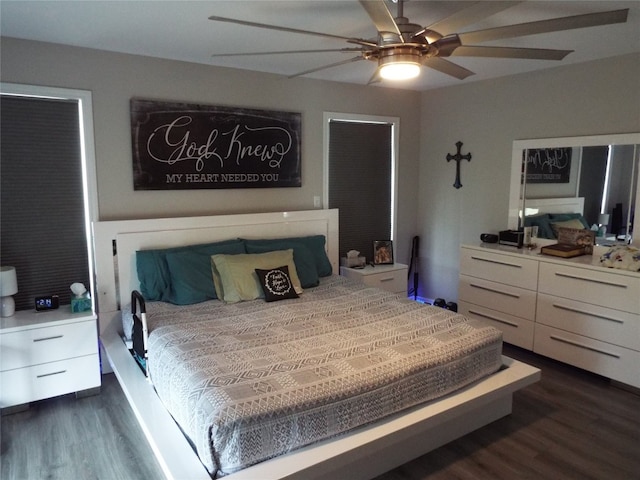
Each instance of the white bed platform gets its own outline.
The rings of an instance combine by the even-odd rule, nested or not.
[[[135,250],[200,243],[238,237],[251,238],[268,238],[320,234],[327,237],[327,251],[335,272],[338,272],[338,210],[314,210],[308,211],[103,222],[93,223],[97,300],[103,353],[116,376],[152,449],[168,479],[209,479],[209,475],[186,439],[131,356],[120,335],[122,330],[119,298],[127,304],[131,289],[138,286],[135,264]],[[511,413],[513,393],[539,380],[539,369],[503,356],[504,369],[489,377],[453,394],[343,435],[261,463],[224,478],[231,480],[306,479],[368,479],[376,476]],[[117,244],[117,260],[112,254]]]

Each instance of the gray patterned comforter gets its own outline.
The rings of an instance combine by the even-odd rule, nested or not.
[[[387,292],[350,281],[338,276],[322,279],[320,286],[305,291],[300,298],[270,303],[259,300],[227,305],[215,300],[182,308],[157,302],[147,304],[149,328],[149,361],[151,377],[159,396],[194,445],[203,463],[211,473],[221,476],[323,439],[329,438],[415,405],[446,395],[498,370],[501,364],[501,333],[497,329],[446,310],[417,303]]]

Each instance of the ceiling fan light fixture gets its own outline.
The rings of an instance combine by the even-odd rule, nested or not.
[[[384,56],[379,59],[379,74],[383,79],[390,80],[406,80],[417,77],[420,74],[421,66],[418,55],[396,54],[394,55]]]

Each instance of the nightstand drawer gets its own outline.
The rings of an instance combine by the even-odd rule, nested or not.
[[[97,354],[98,346],[96,324],[93,320],[61,325],[30,329],[9,333],[0,334],[0,369],[4,371],[46,363],[84,355]]]
[[[537,286],[538,262],[534,260],[474,249],[462,248],[460,254],[460,273],[473,277],[486,279],[501,283],[531,290],[536,290]]]
[[[340,268],[341,275],[364,283],[371,286],[383,289],[387,291],[406,295],[407,289],[407,284],[408,266],[401,264],[396,264],[392,265],[382,265],[374,267],[368,266],[363,269],[357,269],[342,267]]]
[[[7,371],[0,372],[0,408],[22,404],[72,392],[98,387],[101,383],[98,354],[71,359]]]
[[[373,286],[392,292],[401,292],[406,291],[407,280],[406,275],[406,270],[400,271],[390,271],[378,274],[365,276],[363,280],[368,285]]]

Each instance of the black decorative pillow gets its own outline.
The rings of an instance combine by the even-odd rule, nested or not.
[[[299,298],[290,279],[288,266],[283,266],[271,269],[254,269],[258,277],[267,302],[277,301],[282,299]]]

